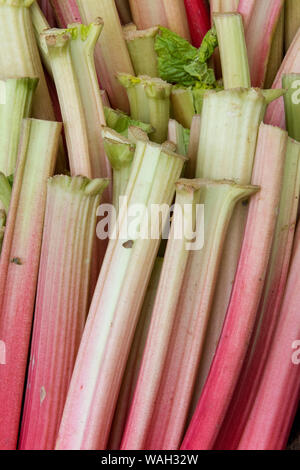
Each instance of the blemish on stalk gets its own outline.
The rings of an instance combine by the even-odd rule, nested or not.
[[[40,404],[42,404],[46,396],[46,391],[44,387],[45,386],[42,386],[40,392]]]
[[[11,263],[18,265],[22,265],[21,259],[17,257],[15,257],[11,259]]]
[[[131,249],[132,248],[134,243],[133,240],[129,240],[125,242],[125,244],[124,242],[122,246],[127,249]]]
[[[242,202],[243,207],[244,205],[246,208],[249,204],[249,199],[245,200]]]

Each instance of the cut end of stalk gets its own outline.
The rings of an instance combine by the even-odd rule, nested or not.
[[[104,146],[106,154],[110,162],[113,169],[118,170],[124,167],[131,165],[134,156],[135,150],[135,146],[131,143],[121,143],[121,141],[104,138]]]
[[[75,176],[71,177],[67,175],[57,175],[48,179],[48,185],[62,187],[65,191],[74,192],[82,192],[87,195],[91,196],[96,195],[101,195],[108,185],[109,183],[109,179],[101,178],[91,179],[81,176]]]
[[[71,38],[71,35],[68,31],[64,29],[53,28],[45,31],[41,34],[41,38],[45,41],[46,46],[49,48],[62,48],[66,46],[69,42]]]
[[[96,43],[99,37],[104,26],[104,22],[102,18],[99,17],[95,19],[96,20],[88,25],[86,25],[79,23],[74,23],[68,24],[67,32],[71,34],[72,40],[81,39],[79,40],[85,41],[89,38],[93,39],[93,42]]]
[[[159,32],[159,27],[153,27],[143,30],[137,30],[135,25],[134,24],[135,28],[128,28],[129,25],[127,25],[127,29],[125,31],[123,28],[123,31],[124,37],[126,41],[132,41],[136,39],[145,38],[154,38]]]
[[[188,179],[182,178],[177,181],[175,185],[178,190],[185,188],[186,190],[197,191],[205,187],[216,187],[220,186],[235,189],[239,192],[245,193],[245,199],[252,195],[260,191],[260,187],[255,185],[239,185],[233,181],[224,179],[225,180],[216,180],[196,178],[197,179]],[[244,198],[240,194],[239,199]]]
[[[136,143],[137,141],[141,141],[148,142],[149,140],[148,134],[145,131],[138,127],[134,126],[129,126],[128,131],[128,138],[131,142]]]

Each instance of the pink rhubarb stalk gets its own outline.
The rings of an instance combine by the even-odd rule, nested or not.
[[[208,8],[207,4],[205,0],[185,0],[185,5],[190,31],[193,46],[199,48],[205,35],[210,28],[210,17]]]
[[[137,25],[138,29],[144,30],[158,25],[166,27],[183,37],[189,40],[190,36],[187,17],[184,4],[184,0],[151,0],[151,3],[147,0],[129,0],[134,22]]]
[[[174,332],[182,312],[180,302],[183,292],[190,286],[194,284],[189,273],[198,274],[200,281],[194,287],[202,293],[197,308],[200,318],[189,326],[191,331],[196,331],[195,342],[203,341],[204,324],[207,320],[213,293],[225,235],[232,212],[237,201],[252,194],[257,188],[247,186],[243,187],[227,181],[181,180],[177,184],[177,194],[173,225],[165,257],[164,264],[152,317],[150,328],[137,385],[122,443],[122,450],[137,449],[175,449],[179,447],[184,429],[184,419],[187,408],[184,403],[190,394],[185,391],[191,385],[185,378],[185,373],[190,379],[191,373],[189,368],[193,366],[185,355],[191,357],[194,351],[186,348],[183,355],[178,350],[177,359],[183,374],[179,375],[169,360],[169,352],[174,350]],[[196,239],[193,248],[185,237],[178,239],[173,235],[178,229],[178,212],[183,215],[185,221]],[[204,234],[202,235],[203,224],[197,204],[204,204],[205,216]],[[166,382],[169,386],[170,396],[165,400],[166,394],[161,394]],[[174,400],[177,413],[172,413],[169,402]],[[183,403],[178,397],[178,392],[184,395]],[[153,421],[156,425],[160,421],[160,426],[152,426]],[[181,340],[186,341],[184,332]],[[204,247],[202,236],[204,235]],[[193,210],[197,215],[196,219]]]
[[[108,449],[119,450],[121,443],[123,433],[133,397],[139,373],[144,351],[156,296],[163,264],[163,258],[157,258],[151,277],[145,299],[143,303],[143,307],[137,327],[129,357],[127,363],[115,413],[108,445]]]
[[[53,8],[50,0],[38,0],[38,3],[50,26],[51,27],[57,26],[56,25],[56,20]]]
[[[97,73],[103,87],[108,94],[112,106],[127,112],[129,111],[129,105],[126,92],[117,79],[117,74],[120,72],[131,74],[135,74],[132,66],[129,53],[126,44],[116,6],[114,1],[110,0],[77,0],[77,4],[79,9],[82,20],[85,24],[89,24],[95,21],[96,18],[102,18],[105,26],[101,35],[101,39],[96,46],[95,51],[95,62]]]
[[[294,238],[296,223],[300,189],[300,143],[289,139],[288,143],[279,213],[274,238],[271,256],[263,296],[260,303],[256,327],[253,334],[241,375],[219,437],[217,441],[217,448],[224,449],[236,449],[248,419],[250,411],[255,400],[257,390],[266,365],[273,336],[276,329],[287,280]]]
[[[262,88],[264,84],[266,76],[268,63],[274,34],[283,8],[284,0],[240,0],[238,12],[242,14],[244,23],[246,43],[247,47],[252,86]]]
[[[149,235],[149,219],[141,208],[147,208],[147,214],[153,204],[170,204],[174,195],[175,184],[182,171],[185,158],[171,152],[159,145],[145,141],[138,141],[130,177],[125,196],[127,203],[121,206],[114,233],[109,243],[92,302],[72,377],[57,441],[57,449],[105,449],[107,442],[121,384],[143,300],[159,245],[162,227],[166,221],[167,214],[155,222],[151,220],[151,229],[156,237]],[[140,204],[138,216],[130,230],[128,226],[128,214],[136,213],[136,204]]]
[[[273,84],[272,88],[277,89],[282,88],[282,81],[283,75],[293,73],[300,73],[300,56],[299,52],[300,44],[300,29],[299,29],[284,59]],[[270,104],[268,107],[265,118],[265,123],[280,127],[285,129],[285,122],[284,99],[280,97],[279,99]]]
[[[0,291],[1,305],[0,328],[0,339],[3,354],[0,363],[0,449],[16,449],[25,376],[26,370],[38,273],[46,197],[47,179],[53,172],[61,127],[59,123],[26,119],[24,123],[21,138],[17,167],[3,245],[0,263]]]
[[[296,243],[283,302],[279,319],[266,362],[263,376],[256,394],[256,398],[237,449],[254,450],[284,450],[298,406],[300,393],[300,375],[299,370],[300,354],[299,290],[300,236],[299,226],[296,238]]]
[[[203,391],[182,445],[183,450],[191,449],[206,450],[212,449],[214,445],[236,386],[255,322],[261,296],[268,263],[270,255],[280,196],[287,143],[287,133],[280,129],[262,124],[260,128],[252,181],[261,187],[259,194],[253,197],[250,205],[243,245],[231,299],[218,347]],[[270,174],[270,167],[274,170]]]
[[[77,22],[81,23],[82,22],[76,0],[50,0],[52,6],[54,10],[55,14],[59,27],[66,28],[68,24]]]
[[[41,255],[33,335],[20,440],[19,450],[53,450],[68,388],[87,314],[91,257],[96,223],[96,211],[100,201],[100,194],[109,182],[101,179],[91,180],[81,177],[56,176],[48,181],[46,210]]]

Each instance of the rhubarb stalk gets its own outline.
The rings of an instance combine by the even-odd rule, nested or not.
[[[172,119],[169,120],[168,131],[168,140],[175,143],[176,144],[177,152],[181,154],[186,156],[188,152],[190,132],[188,129],[186,129],[180,124],[176,121]]]
[[[30,11],[32,22],[33,27],[36,40],[38,46],[42,61],[47,70],[48,74],[52,77],[52,73],[51,64],[47,52],[47,48],[43,42],[41,37],[41,33],[45,30],[51,28],[39,5],[36,1],[31,5]]]
[[[12,79],[2,80],[1,100],[0,109],[0,171],[9,176],[13,174],[15,170],[22,122],[23,119],[29,117],[31,109],[32,100],[38,83],[38,79],[30,78]]]
[[[134,119],[151,124],[155,130],[151,135],[151,140],[158,143],[162,143],[166,140],[168,131],[168,125],[170,113],[170,96],[172,86],[166,82],[158,78],[153,78],[145,76],[135,77],[125,74],[119,74],[119,80],[126,89],[130,105],[131,115]]]
[[[46,198],[47,179],[53,172],[61,127],[60,123],[26,119],[23,125],[16,173],[0,262],[0,290],[1,304],[0,337],[4,350],[2,359],[0,363],[0,411],[1,415],[0,428],[0,449],[15,449],[17,444],[18,431],[27,361],[36,289]]]
[[[277,217],[277,212],[279,204],[287,142],[287,133],[278,128],[261,124],[258,140],[252,182],[262,187],[260,193],[251,200],[242,250],[231,299],[219,344],[204,388],[194,415],[182,445],[182,449],[212,449],[223,421],[235,388],[247,350],[248,345],[254,325],[267,269]],[[271,165],[273,170],[270,175]]]
[[[35,3],[37,3],[41,11],[42,11],[43,15],[50,26],[51,27],[55,27],[56,25],[56,21],[54,12],[53,8],[51,4],[51,0],[39,0]]]
[[[236,449],[247,423],[251,409],[255,400],[256,394],[267,363],[270,347],[279,317],[289,269],[295,231],[300,189],[300,144],[289,138],[287,149],[279,211],[270,260],[263,294],[259,308],[256,327],[253,333],[247,356],[243,366],[242,372],[229,409],[216,444],[219,449]]]
[[[104,145],[105,151],[113,169],[113,204],[118,214],[119,210],[119,205],[120,197],[124,196],[130,176],[131,170],[135,149],[135,147],[130,140],[123,138],[119,135],[115,136],[111,131],[108,133],[103,130]]]
[[[243,17],[245,26],[245,34],[248,56],[252,86],[262,88],[264,84],[266,76],[268,63],[273,39],[276,29],[284,4],[283,0],[261,0],[257,2],[256,0],[240,0],[238,11],[240,12]]]
[[[180,180],[177,184],[177,196],[173,223],[155,303],[148,337],[136,389],[133,400],[122,443],[122,449],[176,449],[180,444],[184,428],[182,413],[186,416],[187,406],[179,407],[182,398],[177,395],[183,394],[186,398],[191,392],[191,384],[185,378],[191,374],[188,364],[192,351],[186,348],[182,357],[182,348],[176,351],[177,359],[182,373],[175,373],[169,360],[174,344],[172,335],[182,314],[181,295],[193,282],[188,273],[199,271],[196,289],[199,294],[197,308],[198,320],[194,318],[187,328],[191,331],[197,331],[194,341],[202,343],[210,307],[225,234],[235,203],[239,200],[248,197],[259,188],[237,186],[233,183],[223,181],[217,182],[202,180]],[[186,224],[195,233],[195,223],[198,222],[196,239],[199,244],[198,252],[190,251],[185,236],[178,240],[174,234],[177,229],[177,211],[182,214]],[[196,204],[204,204],[204,245],[202,250],[200,245],[202,224],[198,213],[198,221],[193,213]],[[167,401],[161,391],[167,382],[170,394]],[[170,400],[171,395],[178,413],[172,414]],[[181,328],[182,342],[186,342],[185,328]],[[193,308],[191,304],[185,304],[184,309]],[[152,420],[156,424],[160,421],[160,429],[152,424]],[[190,389],[188,395],[183,389],[187,387]],[[194,299],[189,289],[190,299]]]
[[[96,210],[100,201],[100,196],[109,181],[99,179],[91,180],[81,177],[56,176],[48,181],[44,232],[42,244],[33,335],[19,447],[22,450],[53,450],[68,388],[86,318],[91,259],[96,223]]]
[[[29,8],[32,4],[34,0],[0,0],[0,40],[1,46],[5,54],[0,54],[0,75],[4,78],[20,78],[24,77],[39,78],[39,82],[37,88],[33,101],[33,116],[41,119],[54,120],[54,114],[50,97],[48,90],[35,38]]]
[[[54,10],[57,21],[60,28],[66,28],[68,24],[77,22],[80,23],[82,22],[76,0],[50,0],[52,6]],[[96,16],[92,19],[95,20]]]
[[[153,0],[150,2],[147,0],[129,0],[134,22],[137,26],[141,30],[160,25],[168,28],[182,37],[189,40],[190,36],[187,17],[184,4],[184,0]]]
[[[246,46],[243,23],[241,15],[236,13],[217,13],[213,15],[213,20],[216,27],[223,75],[224,89],[241,87],[250,88],[250,74]]]
[[[288,50],[300,26],[300,8],[298,0],[286,0],[285,3],[285,49]]]
[[[131,23],[132,20],[130,7],[129,4],[129,0],[115,0],[116,2],[117,9],[121,20],[123,24],[127,24]]]
[[[201,129],[201,115],[195,115],[192,120],[190,131],[190,136],[188,149],[188,153],[187,155],[189,159],[187,166],[185,170],[185,176],[188,178],[194,178],[196,174],[197,157],[198,153],[200,133]]]
[[[124,33],[124,35],[134,69],[136,75],[146,75],[150,77],[159,77],[157,55],[155,49],[155,40],[159,30],[158,26],[145,30],[130,30]]]
[[[149,284],[138,324],[136,329],[134,338],[131,349],[118,399],[118,402],[115,413],[108,445],[108,449],[119,450],[125,426],[137,381],[149,329],[153,309],[163,264],[163,258],[157,258],[154,267]]]
[[[210,28],[210,21],[209,10],[205,0],[184,0],[189,26],[192,42],[193,45],[198,48],[201,44],[203,39],[207,32]]]
[[[239,444],[238,449],[275,450],[283,450],[286,445],[292,424],[298,407],[300,387],[299,362],[299,340],[300,336],[299,323],[299,262],[300,258],[299,243],[299,227],[296,237],[296,243],[286,289],[279,319],[269,352],[262,379],[256,394],[256,399]]]
[[[97,45],[95,51],[95,59],[96,67],[102,86],[107,92],[112,106],[127,112],[129,109],[127,96],[125,91],[117,80],[117,74],[120,72],[132,74],[134,73],[123,34],[115,2],[110,0],[76,0],[83,22],[88,24],[96,20],[95,18],[101,17],[105,25],[101,36],[101,40]]]
[[[125,195],[127,203],[121,206],[115,229],[115,236],[110,240],[97,285],[77,358],[67,398],[57,443],[57,449],[105,449],[126,363],[144,296],[158,249],[162,230],[168,214],[163,214],[156,223],[151,216],[151,235],[149,231],[149,219],[147,215],[152,205],[171,204],[175,189],[175,182],[181,174],[185,158],[166,150],[161,146],[144,141],[138,141],[130,178]],[[133,210],[137,215],[135,204],[139,204],[140,209],[134,223],[128,232],[126,227],[128,222],[127,217]]]
[[[300,41],[300,31],[299,29],[286,55],[278,72],[274,82],[272,88],[276,89],[281,88],[283,75],[293,73],[300,73],[300,57],[299,53]],[[280,127],[285,129],[285,122],[284,101],[282,97],[280,99],[270,104],[267,111],[265,118],[265,123]]]
[[[178,308],[177,321],[174,327],[172,337],[172,343],[169,349],[168,362],[165,367],[166,374],[173,379],[163,381],[160,388],[159,398],[151,426],[151,432],[152,438],[147,441],[147,445],[156,448],[164,449],[166,445],[178,446],[185,426],[189,406],[200,360],[210,309],[210,304],[206,308],[206,316],[203,322],[198,308],[202,300],[200,285],[201,277],[202,252],[195,252],[192,262],[187,267],[185,288],[182,288]],[[248,185],[251,180],[258,130],[262,119],[265,106],[265,101],[261,91],[252,89],[248,90],[241,89],[218,92],[211,91],[207,93],[204,98],[196,173],[198,177],[217,180],[228,179],[240,185]],[[240,226],[246,215],[247,207],[238,203],[229,228],[231,229],[233,223],[238,226],[239,234],[242,230]],[[207,288],[212,295],[213,289],[208,283]],[[164,432],[161,434],[162,419],[164,423]],[[235,248],[234,255],[238,258],[239,254]],[[231,288],[230,280],[226,278],[227,284]],[[184,363],[177,358],[184,358]],[[170,403],[169,396],[174,397]],[[217,271],[218,264],[215,270],[214,277]],[[235,272],[230,274],[234,277]]]
[[[233,12],[237,11],[239,4],[239,0],[210,0],[210,5],[212,14],[213,13],[220,13]]]
[[[299,116],[299,104],[300,102],[299,98],[300,78],[300,74],[290,73],[292,74],[283,75],[282,84],[283,88],[287,91],[284,97],[285,109],[286,125],[289,136],[293,139],[300,141]]]

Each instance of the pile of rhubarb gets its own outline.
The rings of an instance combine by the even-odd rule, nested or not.
[[[0,0],[0,450],[281,450],[300,447],[297,426],[292,430],[300,399],[300,9],[298,0],[75,0]]]

